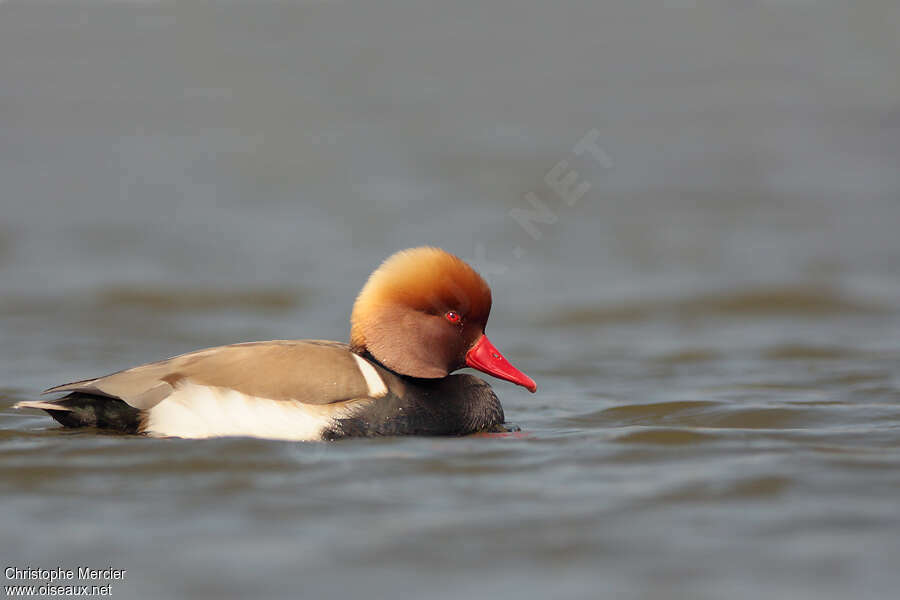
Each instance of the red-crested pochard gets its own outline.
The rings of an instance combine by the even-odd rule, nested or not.
[[[411,435],[462,435],[490,429],[504,423],[503,409],[488,383],[473,375],[449,373],[468,366],[536,392],[536,383],[509,363],[483,333],[491,310],[491,290],[478,273],[463,260],[438,248],[422,247],[397,252],[374,271],[356,299],[351,318],[350,344],[315,340],[284,340],[243,343],[201,350],[107,375],[50,388],[45,393],[70,392],[55,401],[23,401],[15,406],[43,409],[66,427],[98,427],[159,437],[206,438],[226,435],[292,440],[324,440],[355,436]]]

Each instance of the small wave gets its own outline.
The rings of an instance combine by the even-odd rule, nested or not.
[[[0,315],[32,315],[52,312],[57,314],[60,310],[86,311],[135,308],[151,312],[166,313],[186,311],[255,310],[278,312],[292,310],[303,305],[305,294],[299,290],[274,288],[246,290],[218,288],[142,287],[115,286],[100,289],[94,292],[69,292],[63,297],[51,295],[16,295],[0,296]]]
[[[114,287],[105,289],[98,293],[97,300],[103,307],[133,307],[164,311],[245,309],[278,310],[286,310],[294,308],[299,305],[300,297],[297,292],[283,289],[231,290],[223,289],[140,288]]]
[[[794,482],[793,478],[777,475],[765,475],[741,479],[726,483],[716,482],[712,483],[700,482],[694,483],[664,495],[661,499],[662,503],[679,502],[692,502],[759,499],[776,496],[786,491]]]
[[[714,435],[686,429],[655,428],[653,429],[645,429],[629,432],[616,438],[616,441],[626,443],[671,445],[686,445],[695,444],[712,441],[716,439]]]
[[[712,350],[702,349],[691,349],[689,348],[657,356],[652,359],[656,362],[670,365],[696,363],[712,361],[721,358],[722,354]]]
[[[646,404],[633,404],[608,408],[595,412],[566,419],[568,425],[588,425],[592,426],[603,425],[617,426],[630,425],[662,425],[675,420],[706,411],[720,404],[710,401],[681,401]]]
[[[567,419],[568,425],[621,427],[635,425],[663,427],[691,427],[715,429],[778,429],[814,427],[843,417],[837,414],[831,416],[826,407],[805,405],[785,407],[777,406],[752,406],[736,408],[723,403],[707,401],[682,401],[619,406]]]
[[[729,293],[717,292],[676,299],[657,299],[632,301],[625,304],[573,307],[546,321],[546,325],[567,326],[600,325],[647,320],[657,318],[692,319],[712,316],[773,317],[800,315],[805,316],[829,316],[843,314],[879,314],[887,312],[889,308],[865,299],[850,297],[839,291],[831,288],[785,286],[751,289]]]
[[[772,360],[833,360],[847,358],[855,358],[859,357],[860,353],[854,349],[831,346],[816,346],[800,344],[785,344],[773,347],[763,352],[763,357]]]

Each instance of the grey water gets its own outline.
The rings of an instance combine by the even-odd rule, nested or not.
[[[377,597],[660,598],[893,598],[900,583],[900,203],[900,5],[891,0],[520,2],[324,1],[294,2],[12,1],[0,2],[0,556],[3,567],[127,569],[126,580],[110,584],[115,598]],[[319,444],[240,439],[198,441],[120,436],[61,429],[45,415],[10,408],[48,387],[207,346],[275,338],[346,339],[353,297],[379,261],[400,248],[438,244],[472,262],[493,285],[492,341],[540,386],[536,395],[501,381],[492,382],[518,435],[440,439],[397,438]],[[571,172],[566,202],[552,189]]]

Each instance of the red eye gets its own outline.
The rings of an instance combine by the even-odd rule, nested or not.
[[[445,314],[445,318],[450,322],[455,324],[459,322],[461,318],[459,314],[454,311],[449,311]]]

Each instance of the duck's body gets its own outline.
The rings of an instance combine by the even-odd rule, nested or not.
[[[315,340],[279,340],[231,345],[197,351],[102,377],[51,388],[48,392],[71,392],[56,402],[25,402],[21,405],[47,410],[58,422],[70,427],[90,426],[160,437],[204,438],[228,436],[244,436],[301,441],[334,439],[351,436],[413,435],[462,435],[486,429],[504,422],[502,407],[488,384],[473,375],[455,375],[433,380],[404,377],[390,371],[371,359],[352,352],[347,344]]]
[[[462,435],[492,428],[504,422],[504,413],[496,396],[486,381],[471,375],[448,375],[451,370],[468,365],[535,390],[534,382],[510,365],[482,333],[490,308],[490,292],[479,276],[460,260],[431,247],[397,254],[374,273],[358,299],[354,311],[351,344],[314,340],[283,340],[237,344],[196,351],[100,377],[49,388],[46,393],[69,392],[57,401],[25,401],[16,406],[45,409],[53,418],[69,428],[90,426],[160,437],[199,438],[241,436],[291,440],[326,440],[352,436],[410,435]],[[409,268],[425,264],[435,281],[426,286]],[[454,293],[448,298],[446,284]]]

